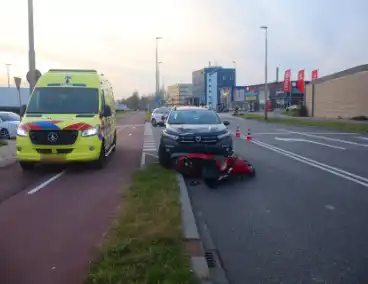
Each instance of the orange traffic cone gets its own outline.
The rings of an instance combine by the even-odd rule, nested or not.
[[[240,132],[239,125],[237,125],[235,136],[235,137],[240,138],[241,137]]]
[[[249,128],[248,131],[246,139],[248,141],[252,141],[251,132]]]

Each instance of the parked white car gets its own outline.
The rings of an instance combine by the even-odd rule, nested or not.
[[[169,114],[171,109],[167,107],[162,107],[154,109],[151,115],[151,122],[154,127],[158,126],[163,126]]]
[[[15,113],[11,112],[6,112],[0,111],[0,138],[7,139],[14,138],[16,137],[17,129],[21,119],[19,115]]]

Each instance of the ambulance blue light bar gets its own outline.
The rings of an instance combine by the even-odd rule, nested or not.
[[[87,85],[86,84],[70,83],[50,83],[52,84],[48,84],[47,86],[54,87],[63,87],[67,86],[76,87],[87,87]]]

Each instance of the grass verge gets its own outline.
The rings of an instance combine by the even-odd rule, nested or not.
[[[267,121],[264,120],[264,116],[260,114],[245,114],[240,116],[247,119],[253,119],[266,122],[273,123],[279,123],[292,125],[313,126],[323,127],[328,128],[346,131],[359,132],[364,133],[368,133],[368,123],[362,123],[339,121],[327,121],[315,120],[306,118],[284,117],[268,117]]]
[[[146,116],[145,120],[148,121],[152,120],[151,119],[151,114],[148,112],[146,112]]]
[[[157,165],[151,165],[144,169],[137,171],[134,175],[129,189],[123,201],[121,212],[113,228],[108,235],[106,242],[98,259],[92,263],[89,274],[86,279],[85,284],[160,284],[187,284],[198,283],[190,268],[190,262],[185,250],[181,225],[181,210],[179,198],[179,188],[174,173]]]

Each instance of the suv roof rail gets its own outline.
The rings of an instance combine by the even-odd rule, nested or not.
[[[92,69],[50,69],[49,72],[86,72],[97,73],[97,71]]]

